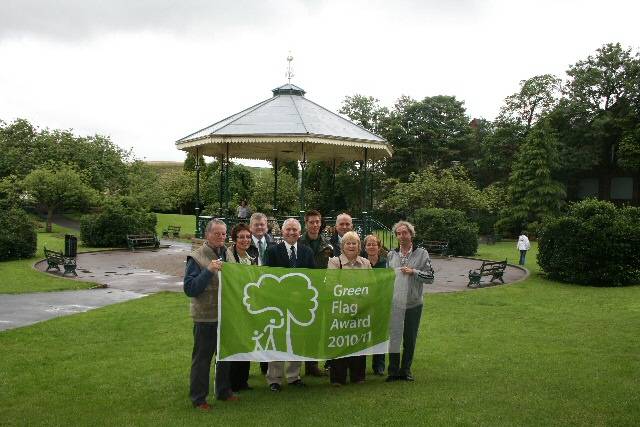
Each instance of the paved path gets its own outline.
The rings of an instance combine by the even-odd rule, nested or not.
[[[190,244],[167,240],[162,240],[162,244],[168,246],[157,250],[121,251],[113,251],[79,254],[77,260],[78,279],[107,285],[107,289],[77,291],[34,293],[18,295],[2,295],[0,299],[0,330],[24,326],[59,316],[66,315],[145,296],[154,293],[162,291],[182,292],[182,279],[185,267],[186,256],[190,251]],[[433,258],[436,279],[433,284],[425,287],[425,293],[468,291],[468,270],[480,267],[482,261],[463,258]],[[508,266],[505,272],[505,282],[510,283],[526,277],[526,271],[513,266]],[[47,263],[41,262],[36,264],[36,268],[44,272]]]

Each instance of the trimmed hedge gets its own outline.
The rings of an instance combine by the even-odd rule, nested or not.
[[[411,221],[415,225],[417,235],[415,239],[417,242],[433,240],[449,241],[449,255],[471,256],[476,253],[478,246],[478,234],[479,230],[477,224],[469,221],[464,212],[452,209],[432,208],[423,208],[414,212]]]
[[[101,213],[85,215],[81,218],[80,231],[82,240],[85,246],[96,247],[127,247],[126,234],[155,234],[155,231],[157,219],[155,214],[149,212],[127,199],[116,199],[106,202]]]
[[[30,258],[35,255],[37,248],[37,242],[36,225],[27,214],[22,209],[16,208],[12,208],[5,210],[0,210],[0,261],[26,258]]]
[[[539,239],[538,263],[551,279],[572,283],[596,286],[616,286],[640,283],[640,207],[626,207],[618,208],[610,202],[592,199],[587,200],[571,205],[567,215],[550,220],[542,224]]]

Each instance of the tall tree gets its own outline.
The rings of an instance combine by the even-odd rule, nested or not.
[[[543,218],[557,214],[563,203],[566,194],[563,185],[554,178],[559,167],[558,142],[552,129],[543,121],[531,129],[524,143],[519,150],[509,178],[508,193],[509,203],[502,213],[498,228],[516,233],[529,224],[541,222]]]
[[[595,54],[571,66],[567,72],[569,80],[566,86],[566,99],[561,102],[551,116],[551,123],[556,129],[563,144],[562,157],[567,174],[580,170],[588,170],[595,167],[614,168],[620,165],[626,166],[630,163],[624,157],[628,155],[634,156],[635,129],[640,119],[640,96],[639,92],[640,68],[640,56],[618,44],[605,44]]]
[[[500,111],[499,120],[507,122],[513,121],[521,125],[525,126],[527,130],[540,118],[555,107],[561,94],[561,79],[549,74],[535,76],[520,82],[520,90],[506,98],[504,105]]]
[[[195,171],[196,162],[196,158],[195,154],[192,153],[188,151],[183,165],[183,170],[186,171]],[[203,170],[206,165],[205,160],[203,155],[198,156],[198,163],[202,169]]]
[[[374,133],[381,135],[384,133],[384,128],[389,116],[389,109],[380,105],[379,100],[373,97],[356,94],[352,96],[346,96],[338,113],[348,116],[347,117],[353,122]]]
[[[80,208],[86,206],[94,195],[93,190],[83,182],[80,174],[68,166],[64,165],[50,165],[52,166],[37,168],[32,171],[24,178],[23,185],[28,195],[46,208],[47,212],[46,231],[51,233],[52,221],[53,215],[55,211],[64,207],[71,208]]]
[[[128,165],[127,170],[127,179],[126,194],[136,201],[142,207],[148,210],[165,210],[170,208],[169,200],[161,181],[160,176],[153,167],[146,163],[139,160],[137,160]]]
[[[391,114],[386,133],[387,139],[392,145],[394,149],[394,156],[387,162],[386,171],[390,177],[396,177],[402,180],[407,180],[411,172],[417,172],[428,165],[449,166],[457,162],[466,165],[473,160],[473,155],[475,148],[473,134],[469,118],[466,114],[464,103],[451,96],[436,96],[424,98],[421,102],[407,97],[401,97],[397,102]]]

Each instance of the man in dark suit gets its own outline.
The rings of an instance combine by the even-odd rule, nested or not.
[[[348,213],[343,213],[338,215],[336,219],[335,230],[336,232],[331,236],[330,242],[333,247],[333,255],[337,257],[341,255],[341,244],[342,236],[349,231],[353,231],[353,223],[352,218]]]
[[[290,218],[283,223],[282,232],[284,241],[267,249],[265,256],[265,265],[275,267],[298,268],[315,268],[315,263],[313,251],[307,246],[298,242],[301,232],[301,226],[298,220]],[[302,362],[288,362],[288,366],[285,373],[285,362],[280,361],[268,362],[268,370],[266,375],[271,391],[277,392],[281,391],[283,379],[285,376],[289,385],[297,387],[304,387],[305,385],[301,379],[300,374]]]

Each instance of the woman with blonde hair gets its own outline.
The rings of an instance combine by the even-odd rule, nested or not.
[[[351,231],[344,234],[340,243],[341,249],[341,255],[329,259],[327,269],[371,269],[371,263],[365,258],[359,256],[361,249],[360,239],[357,233]],[[346,385],[347,373],[349,373],[351,383],[363,383],[365,379],[366,363],[366,356],[351,356],[351,357],[330,360],[330,383],[335,386]]]

